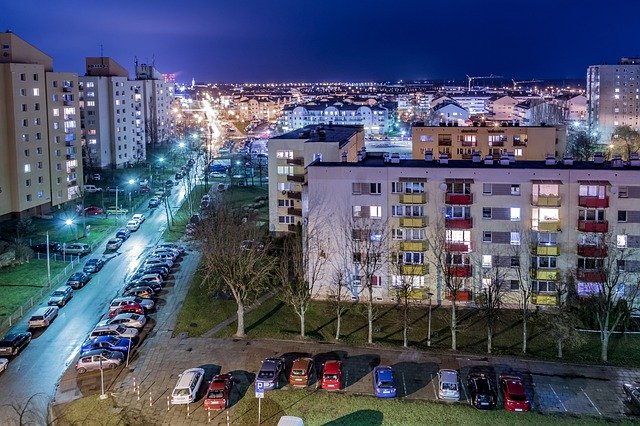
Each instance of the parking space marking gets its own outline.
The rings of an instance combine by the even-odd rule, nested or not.
[[[402,379],[404,392],[404,396],[407,396],[407,392],[406,383],[405,379],[404,372],[401,372]]]
[[[467,393],[466,388],[462,383],[461,386],[461,387],[463,391],[465,399],[465,401],[469,401],[469,398]]]
[[[562,406],[562,407],[566,413],[568,411],[563,402],[558,395],[555,390],[551,385],[552,384],[548,384],[548,385],[553,392],[556,397]]]
[[[434,377],[432,373],[430,373],[430,376],[431,382],[433,386],[434,392],[434,396],[437,401],[438,398],[438,394],[434,379]]]
[[[583,393],[588,400],[590,404],[591,404],[598,414],[598,415],[602,416],[602,414],[600,411],[591,399],[583,388],[580,388]]]

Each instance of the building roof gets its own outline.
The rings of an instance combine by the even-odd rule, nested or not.
[[[340,148],[344,146],[355,134],[365,131],[362,125],[330,125],[309,125],[275,137],[271,140],[284,139],[305,139],[305,142],[318,142],[339,143]]]

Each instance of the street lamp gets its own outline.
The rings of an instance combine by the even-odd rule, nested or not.
[[[429,299],[428,323],[428,333],[427,346],[431,348],[431,329],[432,309],[432,298],[434,294],[432,292],[428,292],[427,295]]]
[[[65,224],[68,226],[70,226],[74,225],[75,234],[75,238],[76,242],[78,238],[77,235],[77,228],[74,223],[73,219],[68,218],[68,219],[65,220]]]
[[[129,179],[128,183],[129,185],[129,191],[128,195],[129,199],[129,212],[133,211],[132,210],[132,200],[131,198],[132,194],[132,190],[131,186],[135,183],[135,180],[133,179]]]

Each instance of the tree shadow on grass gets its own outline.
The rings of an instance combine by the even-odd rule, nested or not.
[[[370,410],[361,410],[351,413],[332,421],[325,423],[325,426],[351,426],[362,425],[373,426],[382,425],[384,416],[380,411]]]
[[[246,327],[245,332],[247,333],[256,328],[262,324],[268,319],[274,315],[285,305],[284,302],[278,302],[278,304],[272,308],[269,312],[266,313],[261,317]]]

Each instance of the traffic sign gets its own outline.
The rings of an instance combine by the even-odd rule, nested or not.
[[[264,383],[259,381],[256,381],[255,384],[255,394],[256,398],[260,398],[258,399],[264,398]]]

